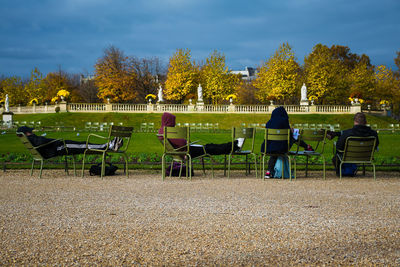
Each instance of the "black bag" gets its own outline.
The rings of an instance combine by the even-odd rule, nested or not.
[[[118,168],[117,166],[110,164],[112,163],[106,163],[109,164],[105,166],[105,176],[109,176],[114,175],[116,171]],[[90,168],[89,172],[91,176],[97,175],[101,175],[101,163],[95,165],[92,165]]]
[[[178,162],[174,161],[172,164],[172,171],[171,176],[179,176],[179,174],[181,166],[180,162]],[[184,163],[182,166],[182,170],[181,175],[185,176],[186,174],[186,166]],[[170,166],[166,168],[166,176],[169,176],[170,174],[171,164]],[[192,168],[192,176],[194,176],[194,172]]]

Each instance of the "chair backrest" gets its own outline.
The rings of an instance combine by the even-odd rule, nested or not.
[[[265,140],[264,145],[264,150],[266,153],[268,146],[268,141],[286,141],[288,145],[288,150],[290,146],[290,129],[275,129],[265,128],[265,132],[264,139]]]
[[[109,130],[109,139],[111,139],[113,137],[117,137],[124,138],[127,140],[124,144],[120,151],[124,151],[128,148],[130,141],[134,128],[134,127],[119,126],[113,125],[112,125]]]
[[[365,162],[371,162],[373,158],[374,150],[375,152],[376,139],[374,136],[364,137],[357,137],[351,136],[346,139],[345,147],[343,154],[343,161],[346,162],[360,163]]]
[[[17,135],[20,139],[23,144],[28,150],[30,152],[34,159],[41,160],[45,159],[44,158],[39,152],[32,144],[24,133],[20,132],[16,132]]]
[[[301,140],[307,142],[307,141],[316,142],[316,143],[314,147],[315,152],[318,148],[321,143],[321,147],[322,146],[320,153],[323,153],[326,142],[326,136],[327,130],[325,129],[302,129],[300,132],[299,140]]]
[[[230,151],[234,151],[234,141],[239,138],[244,138],[244,141],[242,147],[242,151],[244,147],[247,139],[251,140],[251,145],[250,150],[252,153],[254,149],[255,135],[256,129],[254,128],[239,128],[233,127],[232,130],[232,150]]]
[[[188,143],[190,139],[190,131],[188,127],[164,127],[163,140],[164,153],[172,152],[185,154],[190,152],[189,151],[189,146],[186,146],[184,149],[177,151],[175,147],[171,144],[170,139],[185,139]]]

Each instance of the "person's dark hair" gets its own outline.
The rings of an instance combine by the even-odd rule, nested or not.
[[[359,112],[355,114],[354,117],[354,122],[358,123],[360,125],[366,125],[367,123],[366,117],[364,113],[360,112]]]

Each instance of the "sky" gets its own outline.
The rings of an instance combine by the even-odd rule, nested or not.
[[[288,42],[293,49],[299,63],[303,64],[305,56],[311,53],[314,46],[320,43],[328,46],[341,45],[349,47],[352,53],[369,55],[372,65],[385,65],[397,71],[394,61],[396,51],[400,51],[400,0],[254,0],[250,1],[224,0],[0,0],[0,75],[11,76],[29,77],[31,71],[36,67],[45,75],[60,69],[72,73],[93,74],[94,66],[98,58],[102,57],[106,48],[112,45],[118,48],[128,56],[134,56],[139,58],[158,57],[167,66],[170,57],[180,48],[190,49],[193,60],[199,61],[204,60],[215,50],[226,55],[226,63],[230,70],[241,70],[247,67],[257,67],[270,58],[282,43]]]

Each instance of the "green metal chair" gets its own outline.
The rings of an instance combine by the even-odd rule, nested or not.
[[[88,135],[86,143],[86,148],[91,138],[98,138],[107,140],[107,145],[105,149],[91,149],[87,148],[83,154],[82,165],[82,177],[84,176],[84,172],[85,160],[87,154],[98,154],[102,155],[102,166],[101,177],[102,179],[105,173],[106,155],[114,153],[121,154],[125,161],[124,171],[127,177],[129,176],[128,163],[128,158],[126,152],[127,148],[128,149],[134,127],[128,127],[112,125],[109,130],[108,136],[106,137],[92,133]],[[124,143],[122,147],[116,151],[108,149],[110,141],[116,137],[122,138],[124,139]]]
[[[290,129],[273,129],[265,128],[264,139],[265,140],[264,145],[264,152],[261,152],[261,157],[262,163],[260,167],[261,168],[262,167],[261,177],[264,177],[265,169],[265,158],[268,156],[280,156],[287,157],[289,161],[289,175],[290,180],[292,179],[291,170],[291,159],[289,154],[288,152],[290,151],[286,151],[282,153],[267,153],[268,149],[268,141],[282,141],[287,142],[288,148],[289,150],[290,144]],[[282,168],[282,180],[284,176],[284,168]]]
[[[150,132],[154,132],[154,124],[155,123],[151,122],[147,124],[147,131]]]
[[[142,122],[140,125],[140,132],[147,132],[147,123],[146,122]]]
[[[240,128],[232,127],[232,148],[230,153],[228,156],[228,178],[230,178],[231,161],[233,156],[245,156],[246,175],[250,174],[250,165],[248,161],[248,155],[252,155],[254,160],[254,164],[256,176],[257,179],[257,156],[254,152],[254,148],[256,128]],[[243,138],[244,140],[243,144],[239,150],[234,151],[234,141],[239,138]],[[247,145],[247,140],[250,140],[250,145]],[[226,155],[225,157],[225,166],[226,164]]]
[[[205,173],[204,162],[204,158],[208,157],[212,163],[213,160],[211,155],[207,154],[203,146],[204,153],[203,155],[193,158],[190,155],[190,128],[186,127],[164,127],[164,131],[162,140],[160,140],[163,146],[162,165],[162,179],[165,180],[165,173],[167,161],[166,160],[166,156],[172,156],[172,162],[180,162],[181,168],[179,174],[179,179],[181,176],[182,168],[184,161],[186,164],[186,172],[185,176],[191,180],[192,178],[192,162],[194,159],[198,159],[202,160],[203,166],[203,173]],[[188,144],[182,147],[174,148],[169,139],[183,139],[188,140]],[[212,177],[214,177],[213,167],[211,163]],[[170,178],[172,174],[172,165],[171,163]]]
[[[375,165],[373,161],[374,159],[374,155],[376,143],[376,139],[374,136],[366,137],[357,137],[351,136],[346,139],[345,146],[343,151],[339,150],[337,152],[338,159],[335,164],[339,164],[339,168],[340,180],[342,177],[342,164],[347,163],[364,164],[362,165],[365,166],[365,164],[372,165],[373,169],[374,180],[376,180]],[[365,169],[364,167],[363,172],[365,176]]]
[[[297,151],[291,151],[290,154],[294,156],[294,177],[296,180],[297,172],[296,168],[297,162],[296,160],[298,156],[306,156],[306,161],[305,176],[308,177],[308,165],[310,157],[321,157],[323,160],[323,178],[326,179],[326,167],[324,154],[324,150],[326,142],[326,137],[327,129],[320,129],[316,130],[310,129],[301,129],[299,137],[296,143],[297,145]],[[313,142],[314,151],[299,151],[299,143],[302,141],[309,142]]]
[[[45,144],[44,144],[37,146],[33,146],[25,134],[21,132],[17,132],[16,134],[20,139],[23,144],[28,150],[32,156],[33,158],[31,170],[30,174],[32,177],[34,166],[36,161],[40,162],[40,167],[39,178],[43,177],[42,176],[42,172],[44,161],[49,159],[43,157],[43,156],[39,151],[39,149],[47,146],[53,143],[58,142],[60,141],[64,143],[64,147],[65,147],[65,143],[63,139],[55,139]],[[65,173],[66,171],[69,176],[68,167],[68,162],[67,158],[68,156],[67,154],[65,157],[64,155],[65,161]],[[71,154],[73,164],[74,172],[74,176],[76,176],[75,156]],[[66,147],[67,153],[68,154],[68,151]]]

